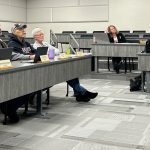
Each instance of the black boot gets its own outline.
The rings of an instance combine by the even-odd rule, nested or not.
[[[9,122],[11,123],[15,123],[19,122],[20,118],[19,120],[19,117],[16,112],[12,112],[14,113],[8,114]]]
[[[81,102],[89,102],[90,100],[90,98],[85,95],[78,94],[77,96],[76,94],[76,101]]]
[[[86,91],[84,95],[90,99],[93,99],[97,97],[98,93],[97,92],[95,93],[91,93],[93,92]]]

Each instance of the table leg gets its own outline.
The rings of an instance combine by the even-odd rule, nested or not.
[[[109,56],[108,58],[108,62],[107,63],[109,72],[110,70],[110,60],[109,62],[110,58]]]
[[[143,73],[142,71],[141,76],[142,81],[140,82],[142,82],[141,87],[143,92],[144,92],[144,88],[145,80],[144,71]]]
[[[99,57],[95,56],[95,71],[97,74],[98,70],[98,58]]]
[[[48,113],[43,113],[42,108],[42,90],[41,90],[37,92],[37,117],[39,118],[48,119],[50,118],[45,115]]]
[[[41,90],[37,92],[37,112],[38,114],[42,114],[42,90]]]
[[[147,92],[150,93],[150,72],[148,72],[150,71],[146,72],[146,82],[147,84],[146,83],[147,88]]]
[[[125,75],[127,72],[127,58],[125,58]]]

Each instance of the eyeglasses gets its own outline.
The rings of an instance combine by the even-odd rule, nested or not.
[[[42,33],[41,34],[37,34],[34,36],[44,36],[44,34]]]

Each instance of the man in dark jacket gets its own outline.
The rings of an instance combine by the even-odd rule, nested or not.
[[[26,35],[25,29],[27,26],[23,24],[15,24],[13,28],[12,26],[11,32],[12,30],[12,34],[10,34],[10,39],[8,45],[8,47],[13,47],[12,60],[25,60],[34,59],[35,55],[35,51],[33,47],[29,44],[31,43],[26,42],[24,39]]]
[[[12,26],[12,34],[10,34],[10,39],[8,45],[8,47],[13,47],[12,60],[21,60],[34,59],[35,55],[35,51],[29,43],[24,40],[24,38],[26,34],[25,29],[28,26],[20,24],[15,24],[13,28]],[[17,109],[27,102],[30,98],[32,94],[27,94],[29,95],[22,96],[11,100],[6,102],[1,103],[0,106],[1,112],[8,116],[10,122],[15,123],[19,121],[19,118],[17,114]]]

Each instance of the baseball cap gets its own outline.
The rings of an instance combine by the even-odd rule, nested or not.
[[[13,33],[17,30],[15,29],[23,29],[27,28],[27,25],[25,24],[13,24],[15,25],[11,28],[11,32]]]

